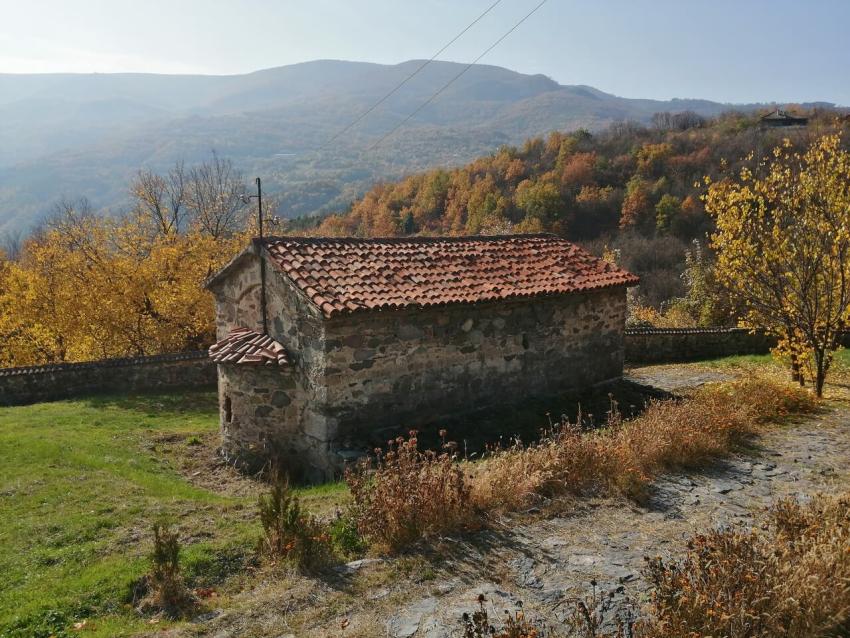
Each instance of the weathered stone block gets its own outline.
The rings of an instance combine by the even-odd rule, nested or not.
[[[284,407],[289,405],[293,402],[290,397],[286,392],[280,391],[275,391],[272,395],[271,399],[271,403],[273,407],[279,408]]]

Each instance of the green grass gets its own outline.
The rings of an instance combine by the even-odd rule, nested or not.
[[[736,368],[759,367],[770,368],[776,370],[785,370],[786,364],[769,353],[762,355],[738,355],[703,361],[699,365],[721,369],[726,368]],[[835,352],[831,372],[834,376],[846,374],[850,368],[850,349],[841,348]]]
[[[61,636],[71,623],[89,618],[88,636],[128,636],[150,627],[129,606],[133,584],[147,571],[153,521],[163,517],[178,526],[185,544],[184,565],[191,585],[214,584],[245,565],[259,533],[253,496],[234,497],[195,487],[169,463],[167,455],[157,453],[158,442],[170,437],[193,444],[219,427],[215,395],[210,392],[184,392],[179,394],[96,398],[0,409],[0,575],[0,638]],[[321,506],[339,500],[345,491],[340,484],[300,491],[306,503]]]

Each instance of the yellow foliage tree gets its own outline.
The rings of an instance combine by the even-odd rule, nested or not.
[[[811,362],[811,373],[817,395],[821,397],[825,379],[850,313],[850,154],[842,148],[840,135],[829,135],[819,139],[804,153],[796,152],[787,139],[755,173],[744,168],[737,178],[710,184],[705,199],[706,210],[714,217],[717,228],[711,239],[717,254],[717,276],[744,308],[746,325],[766,329],[781,338],[784,350],[792,358],[792,374],[802,382],[800,352],[806,352]]]
[[[183,233],[152,227],[149,218],[133,215],[120,219],[94,217],[69,208],[44,231],[27,241],[19,260],[0,264],[0,366],[25,365],[143,355],[197,348],[207,345],[214,337],[212,297],[203,287],[203,280],[227,261],[247,241],[247,233],[216,238],[194,226]]]

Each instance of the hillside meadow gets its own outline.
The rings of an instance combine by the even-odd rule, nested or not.
[[[186,548],[182,559],[188,577],[197,587],[216,586],[229,574],[247,569],[260,531],[255,516],[257,486],[252,481],[233,479],[233,473],[221,468],[221,480],[212,474],[206,487],[190,476],[194,469],[180,468],[214,444],[218,427],[217,399],[211,391],[174,394],[95,398],[0,409],[0,497],[4,514],[0,521],[0,570],[5,575],[0,585],[0,637],[41,638],[70,635],[74,619],[91,618],[86,635],[110,637],[140,632],[149,622],[132,612],[135,585],[148,569],[152,523],[161,519],[178,523]],[[342,494],[340,486],[332,485],[300,491],[306,503],[322,512],[329,497],[334,501]]]
[[[277,567],[257,551],[263,532],[257,513],[257,498],[269,488],[217,461],[218,414],[214,392],[186,392],[123,397],[108,396],[0,409],[0,494],[6,515],[0,519],[0,567],[6,577],[0,585],[0,637],[5,638],[76,636],[75,623],[91,636],[129,636],[169,627],[174,623],[165,616],[137,613],[143,575],[149,573],[153,523],[164,520],[177,528],[183,549],[180,562],[186,584],[200,601],[199,614],[236,605],[246,590],[281,579],[300,592],[310,581],[293,576],[286,559]],[[438,476],[443,460],[424,473],[398,473],[389,465],[376,476],[378,491],[363,491],[363,484],[352,483],[361,508],[352,510],[348,487],[340,483],[293,490],[304,511],[322,521],[333,521],[340,511],[354,518],[373,556],[400,541],[407,549],[384,570],[354,588],[382,585],[401,587],[423,566],[416,567],[420,551],[428,551],[417,538],[462,533],[488,523],[490,512],[525,511],[533,503],[610,492],[612,498],[642,499],[641,492],[630,465],[622,465],[624,485],[597,479],[609,450],[615,456],[644,449],[642,427],[653,436],[652,457],[634,458],[641,482],[681,464],[707,465],[737,446],[734,439],[752,426],[742,415],[783,422],[786,414],[810,410],[781,378],[786,373],[768,358],[750,356],[681,367],[683,371],[711,369],[765,379],[766,392],[748,394],[767,411],[760,417],[746,409],[733,419],[724,415],[744,397],[724,406],[713,398],[680,412],[662,403],[649,419],[640,417],[620,435],[615,428],[581,464],[563,464],[559,448],[579,443],[573,438],[545,438],[535,447],[506,449],[487,464],[473,464],[474,488],[459,518],[435,501],[428,501],[438,514],[423,527],[412,510],[393,498],[393,484],[402,481],[405,495],[431,499],[426,476]],[[658,444],[670,417],[688,419],[696,440],[673,436]],[[510,495],[492,488],[504,473],[522,477],[523,488]],[[847,367],[847,357],[842,351],[832,398],[838,399]],[[322,623],[337,607],[299,615],[300,622]],[[400,536],[382,521],[387,516],[406,527]],[[344,561],[346,553],[336,550],[334,561]],[[576,447],[590,451],[593,438]],[[700,416],[699,404],[714,411]],[[579,470],[578,483],[566,478]],[[359,548],[349,558],[363,555]],[[401,521],[412,515],[409,526]]]

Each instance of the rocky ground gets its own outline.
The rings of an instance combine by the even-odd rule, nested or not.
[[[699,472],[666,476],[656,482],[648,501],[642,506],[623,500],[581,500],[561,506],[561,514],[531,512],[507,518],[490,529],[462,539],[445,539],[424,555],[360,561],[337,570],[334,575],[320,580],[297,578],[284,582],[270,580],[237,596],[226,610],[211,611],[185,634],[221,638],[240,636],[339,636],[445,637],[461,635],[461,614],[475,610],[481,594],[492,619],[522,606],[529,615],[541,614],[559,624],[575,607],[575,600],[603,590],[614,593],[607,621],[640,606],[646,587],[641,574],[646,556],[680,556],[688,537],[717,525],[751,525],[769,503],[782,496],[806,497],[814,493],[850,489],[850,405],[835,400],[814,417],[770,429],[748,450]],[[663,366],[632,371],[632,380],[672,391],[725,379],[728,374],[710,370]]]

